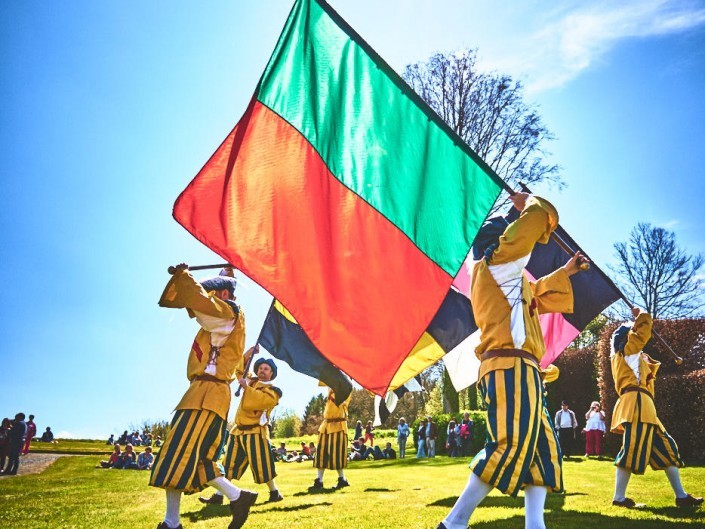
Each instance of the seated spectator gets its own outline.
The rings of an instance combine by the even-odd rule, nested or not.
[[[153,442],[153,438],[152,434],[146,434],[146,436],[143,440],[143,446],[152,446]]]
[[[316,450],[316,446],[314,442],[310,442],[309,445],[310,458],[313,460],[315,458]]]
[[[368,448],[367,449],[364,454],[364,459],[368,459],[371,455],[373,458],[373,460],[396,459],[396,453],[391,446],[391,443],[387,443],[385,449],[383,450],[376,446]]]
[[[397,457],[396,452],[392,447],[391,443],[387,441],[385,449],[382,451],[385,459],[396,459]]]
[[[354,441],[353,441],[349,458],[350,461],[357,461],[365,459],[366,448],[364,442],[364,437],[360,437]]]
[[[154,457],[152,453],[152,446],[146,446],[145,451],[138,455],[137,463],[132,463],[125,468],[140,470],[151,470],[154,461]]]
[[[128,443],[128,433],[126,429],[120,437],[119,437],[117,442],[121,445],[124,445]]]
[[[121,452],[120,446],[118,443],[114,443],[114,450],[111,454],[108,460],[100,461],[99,466],[102,468],[111,468],[117,463],[119,456],[120,458]]]
[[[147,444],[150,437],[147,431],[146,430],[141,434],[140,438],[142,446],[146,446],[149,444]]]
[[[54,435],[50,427],[47,427],[40,440],[42,442],[47,442],[51,443],[55,442],[54,439]]]
[[[141,439],[140,435],[138,431],[134,431],[131,437],[131,443],[133,446],[141,446]]]
[[[131,464],[136,463],[136,455],[133,449],[132,444],[128,443],[125,447],[125,451],[121,453],[112,468],[119,469],[126,469],[131,468]]]
[[[115,444],[114,440],[114,436],[112,433],[106,442],[106,445],[113,445]]]
[[[306,445],[306,443],[302,441],[301,443],[301,447],[300,454],[303,458],[303,460],[313,459],[311,456],[310,448]]]
[[[283,441],[278,449],[277,447],[276,454],[279,460],[284,462],[288,461],[287,455],[287,451],[286,446],[284,442]]]
[[[162,441],[160,436],[158,434],[154,442],[154,446],[159,447],[163,446],[162,445]]]

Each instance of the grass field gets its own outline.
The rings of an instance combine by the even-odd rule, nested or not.
[[[263,506],[267,493],[265,485],[254,485],[248,472],[241,485],[260,492],[260,501],[255,505],[245,528],[325,529],[360,528],[372,529],[403,528],[435,528],[455,501],[468,478],[467,460],[438,457],[433,460],[366,461],[351,463],[346,473],[351,486],[341,491],[308,494],[307,489],[316,474],[310,463],[278,464],[278,485],[286,500]],[[154,528],[164,515],[164,492],[147,486],[147,472],[95,469],[96,456],[62,457],[43,474],[0,479],[0,527],[31,529],[95,529]],[[628,493],[635,500],[649,504],[642,510],[626,510],[611,506],[614,468],[609,461],[585,460],[581,458],[565,463],[566,494],[548,496],[546,518],[548,527],[573,529],[584,528],[665,529],[705,527],[705,509],[679,509],[674,506],[672,493],[664,474],[648,470],[646,475],[633,477]],[[474,514],[471,527],[523,529],[523,500],[510,498],[493,492]],[[182,523],[185,528],[225,528],[229,522],[228,507],[202,506],[192,494],[182,500]],[[682,472],[685,489],[701,494],[705,491],[705,467],[689,467]],[[327,471],[324,481],[326,488],[335,484],[335,473]]]

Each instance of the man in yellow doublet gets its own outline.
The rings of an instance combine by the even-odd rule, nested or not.
[[[235,424],[230,433],[224,462],[225,472],[228,479],[239,480],[250,466],[255,483],[266,484],[270,492],[267,503],[281,501],[283,498],[277,488],[274,479],[276,475],[274,458],[270,444],[270,420],[272,411],[282,396],[281,390],[270,383],[277,376],[277,367],[272,359],[259,358],[254,365],[255,374],[239,380],[243,391],[239,406],[235,416]],[[223,504],[223,496],[217,491],[212,497],[199,499],[206,504]],[[253,347],[246,355],[246,361],[253,352]]]
[[[235,279],[224,274],[198,283],[188,271],[188,265],[180,264],[167,284],[159,302],[162,307],[187,309],[189,316],[196,319],[201,327],[190,349],[187,366],[187,375],[190,386],[178,404],[166,439],[155,459],[149,485],[166,489],[166,514],[163,522],[158,524],[157,529],[180,529],[180,494],[197,492],[209,485],[221,491],[230,501],[230,508],[233,518],[228,529],[237,529],[242,526],[257,495],[234,486],[224,476],[223,469],[218,460],[222,454],[227,432],[227,416],[230,404],[230,383],[242,375],[245,325],[244,314],[234,302]]]
[[[319,428],[318,445],[314,459],[313,466],[318,469],[318,474],[310,491],[323,489],[323,477],[326,469],[336,470],[338,474],[338,480],[335,488],[339,489],[349,486],[344,474],[344,470],[347,465],[348,429],[347,422],[349,404],[351,395],[343,403],[338,403],[333,389],[329,389],[323,416],[323,422]]]
[[[557,210],[545,199],[521,193],[509,197],[521,213],[518,219],[508,225],[503,218],[489,219],[478,234],[473,250],[477,262],[472,272],[471,299],[475,320],[481,332],[480,342],[475,351],[480,361],[478,385],[488,409],[488,442],[471,463],[472,472],[465,489],[446,518],[438,525],[438,529],[465,529],[474,510],[493,488],[513,496],[524,488],[527,526],[543,527],[543,508],[548,490],[562,491],[561,457],[553,425],[544,403],[542,373],[539,363],[546,352],[538,314],[552,312],[571,313],[573,309],[573,292],[569,277],[578,272],[584,257],[578,253],[561,268],[542,278],[530,278],[524,269],[536,243],[545,244],[558,225]],[[549,370],[549,378],[555,373]]]
[[[615,491],[612,505],[630,508],[636,506],[636,502],[626,496],[626,489],[632,474],[644,474],[648,462],[654,470],[664,470],[675,493],[677,506],[693,506],[701,504],[703,500],[686,493],[682,487],[679,470],[683,465],[676,443],[666,430],[657,415],[655,404],[655,382],[660,363],[641,351],[651,337],[653,324],[651,315],[635,306],[632,310],[635,321],[617,329],[612,337],[611,365],[616,391],[619,397],[616,403],[612,417],[611,432],[623,435],[622,447],[615,461],[616,470]]]

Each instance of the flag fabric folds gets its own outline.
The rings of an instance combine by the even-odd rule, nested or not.
[[[501,189],[501,180],[323,0],[297,0],[245,114],[174,204],[174,217],[194,236],[270,292],[287,307],[322,355],[365,387],[381,396],[435,314],[469,251],[476,234]]]
[[[541,314],[540,320],[547,352],[541,360],[541,366],[545,367],[552,363],[591,321],[606,308],[621,297],[620,293],[600,269],[593,263],[588,270],[570,277],[574,295],[574,314]],[[477,381],[479,362],[474,351],[479,342],[479,329],[471,334],[457,347],[444,356],[443,360],[455,389],[461,391]],[[537,244],[525,269],[528,276],[532,279],[540,278],[554,271],[565,264],[571,257],[552,239],[546,244]],[[454,287],[466,296],[469,305],[470,279],[472,272],[473,262],[470,257],[466,262],[454,281]],[[560,225],[555,232],[574,249],[583,251]],[[513,207],[505,218],[512,223],[520,214]]]
[[[387,393],[384,399],[377,395],[374,397],[374,406],[375,414],[373,426],[377,427],[383,425],[396,408],[399,400],[403,395],[409,392],[425,391],[421,383],[420,376],[417,376],[408,381],[403,385],[396,389]]]
[[[257,342],[269,352],[272,356],[285,362],[295,371],[312,377],[323,382],[334,391],[339,402],[345,402],[352,390],[352,385],[349,379],[319,352],[315,346],[306,335],[293,317],[278,301],[274,300],[269,310]]]

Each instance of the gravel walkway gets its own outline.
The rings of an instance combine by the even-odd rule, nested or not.
[[[64,456],[67,454],[57,454],[35,453],[31,452],[25,456],[21,456],[17,475],[37,474],[43,471],[59,458]],[[13,477],[0,474],[0,479]]]

